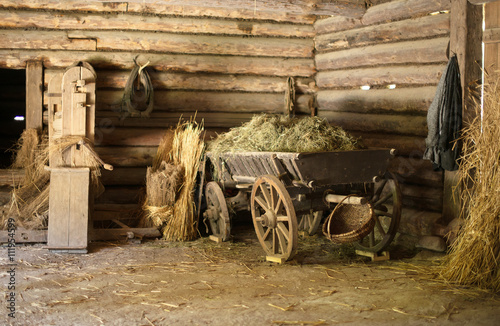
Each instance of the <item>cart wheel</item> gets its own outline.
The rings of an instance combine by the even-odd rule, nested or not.
[[[312,235],[316,234],[317,231],[322,219],[323,211],[315,211],[315,212],[307,214],[302,215],[299,219],[298,226],[298,230],[307,232],[308,235]]]
[[[257,236],[261,245],[268,256],[274,257],[287,260],[293,257],[296,253],[298,242],[298,232],[297,221],[293,204],[289,194],[285,187],[277,177],[270,175],[266,175],[258,178],[253,186],[251,196],[251,211],[254,225]]]
[[[391,173],[387,173],[385,178],[374,185],[374,194],[370,201],[374,210],[375,225],[373,231],[369,233],[366,237],[359,241],[354,243],[355,247],[361,250],[372,252],[379,252],[387,248],[396,235],[399,225],[401,214],[402,200],[400,187],[395,176]]]
[[[229,237],[230,233],[230,219],[228,210],[227,205],[221,188],[216,182],[212,181],[207,183],[205,190],[205,194],[207,203],[207,208],[204,214],[204,219],[209,221],[210,227],[213,235],[222,239],[222,241],[226,241]]]

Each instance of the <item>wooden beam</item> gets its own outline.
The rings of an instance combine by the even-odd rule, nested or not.
[[[43,127],[43,66],[41,61],[28,61],[26,65],[26,129],[36,129],[41,131]]]
[[[232,20],[219,20],[203,18],[169,17],[147,16],[147,20],[144,16],[132,14],[121,14],[110,15],[68,12],[48,12],[16,10],[17,11],[0,10],[0,28],[23,29],[30,28],[68,30],[98,30],[125,31],[130,30],[143,31],[217,35],[215,34],[254,36],[264,36],[298,38],[314,38],[314,30],[312,26],[286,23],[278,23]]]
[[[367,46],[368,47],[355,48],[327,53],[321,53],[316,55],[315,60],[318,71],[327,70],[334,70],[350,68],[357,68],[366,66],[396,64],[421,63],[432,63],[447,62],[446,51],[449,40],[448,36],[426,40],[408,41],[401,42]]]
[[[482,5],[488,3],[490,3],[498,1],[499,0],[468,0],[469,3],[475,5]]]
[[[365,68],[346,70],[318,72],[316,76],[316,83],[319,88],[350,88],[359,87],[364,85],[375,86],[387,86],[391,84],[395,84],[397,88],[396,93],[401,86],[416,85],[428,85],[437,84],[446,66],[445,64],[432,64],[430,65],[385,66],[372,68]]]
[[[439,14],[441,15],[426,16],[413,19],[352,29],[347,31],[325,34],[316,36],[315,44],[316,50],[321,52],[330,51],[334,51],[354,47],[358,47],[377,44],[423,38],[430,38],[447,35],[449,34],[449,26],[450,16],[447,14]]]
[[[475,109],[471,97],[481,79],[481,61],[482,51],[481,47],[482,33],[482,7],[473,5],[466,0],[451,0],[450,45],[450,55],[456,52],[461,75],[463,102],[463,123],[465,127],[473,118],[475,114]],[[457,176],[456,171],[445,171],[443,197],[443,219],[446,224],[455,218],[460,216],[461,204]]]
[[[400,20],[408,18],[422,16],[431,13],[450,9],[450,0],[398,0],[394,1],[391,1],[378,5],[370,7],[362,19],[363,25],[369,25],[394,20]]]
[[[280,76],[304,76],[309,77],[315,74],[314,61],[310,58],[287,58],[203,55],[166,54],[148,53],[141,53],[137,59],[141,65],[149,61],[149,66],[158,71],[193,73],[212,73]],[[39,50],[35,51],[21,50],[10,50],[0,49],[0,67],[14,69],[24,69],[27,61],[32,60],[42,61],[45,68],[65,68],[71,65],[76,61],[87,61],[96,69],[122,69],[131,70],[134,65],[134,60],[138,54],[134,52],[111,52],[59,51]]]
[[[24,169],[0,169],[0,186],[5,186],[5,185],[14,187],[15,186],[19,186],[22,181],[23,181],[25,173]]]

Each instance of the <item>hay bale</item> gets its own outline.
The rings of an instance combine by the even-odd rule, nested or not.
[[[441,274],[445,279],[452,283],[471,285],[491,289],[496,292],[500,291],[500,218],[500,173],[499,169],[500,149],[500,107],[500,78],[496,76],[488,76],[488,82],[484,84],[483,108],[482,113],[480,103],[476,102],[476,117],[463,132],[462,156],[460,160],[458,172],[461,186],[462,202],[462,215],[464,219],[464,224],[451,248],[448,256],[443,264]]]
[[[182,166],[170,164],[163,161],[158,170],[154,171],[152,166],[147,168],[146,183],[146,205],[151,206],[173,206],[176,200],[183,181],[184,168]]]
[[[327,120],[317,117],[290,118],[282,115],[261,114],[253,117],[252,120],[239,127],[233,128],[228,132],[220,135],[214,140],[208,143],[208,150],[217,156],[225,152],[248,151],[293,152],[319,152],[341,150],[351,150],[363,147],[359,139],[354,138],[342,129],[341,127],[330,125]]]

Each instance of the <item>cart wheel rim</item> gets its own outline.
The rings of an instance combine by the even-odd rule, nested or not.
[[[323,211],[316,211],[308,214],[304,214],[299,218],[298,225],[298,230],[301,231],[305,231],[308,235],[312,235],[316,234],[318,229],[321,222]]]
[[[285,187],[279,179],[274,176],[266,175],[258,178],[253,186],[251,196],[251,213],[256,234],[262,247],[268,256],[284,259],[291,259],[296,253],[298,242],[298,229],[294,206],[289,194]]]
[[[374,210],[375,227],[366,237],[355,243],[356,248],[366,251],[375,252],[380,252],[387,248],[397,234],[401,216],[402,204],[402,197],[400,187],[398,182],[396,176],[388,172],[385,179],[376,184],[374,194],[370,200]]]
[[[231,229],[229,212],[227,206],[224,195],[220,186],[216,182],[212,181],[207,183],[205,190],[205,194],[207,202],[206,218],[208,219],[211,231],[214,236],[222,238],[223,241],[225,241],[229,238]]]

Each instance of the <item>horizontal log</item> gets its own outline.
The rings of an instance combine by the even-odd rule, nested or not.
[[[0,186],[11,186],[11,187],[20,185],[24,178],[25,172],[24,174],[24,169],[0,169]]]
[[[422,157],[425,149],[425,138],[420,136],[407,136],[383,133],[373,133],[351,132],[352,136],[360,137],[364,145],[368,147],[391,148],[396,149],[398,155],[417,157]]]
[[[138,63],[143,64],[149,62],[149,67],[158,71],[193,73],[209,73],[242,74],[276,76],[294,76],[311,77],[315,71],[313,59],[271,58],[262,57],[190,55],[174,54],[155,54],[143,53],[138,56],[133,52],[121,52],[117,53],[105,52],[57,51],[48,51],[40,50],[34,51],[0,50],[0,68],[19,69],[25,69],[27,60],[37,60],[42,62],[45,68],[65,68],[71,65],[76,61],[87,61],[96,69],[124,69],[131,70],[134,65],[134,59],[137,58]]]
[[[105,188],[104,193],[96,199],[96,204],[133,204],[140,203],[143,195],[144,187],[130,186],[109,186]]]
[[[435,95],[436,87],[430,86],[424,87],[393,89],[371,89],[367,91],[358,89],[356,90],[329,90],[319,91],[317,95],[317,101],[319,109],[323,111],[341,111],[365,113],[388,113],[392,112],[396,113],[425,115]]]
[[[331,17],[318,19],[314,24],[315,30],[318,36],[323,34],[336,32],[344,30],[349,30],[354,29],[358,27],[363,26],[361,19],[352,17],[342,16],[333,16]]]
[[[179,73],[159,72],[148,69],[154,89],[185,90],[226,91],[258,92],[275,93],[284,93],[287,88],[287,77],[278,77],[216,74],[192,73]],[[97,88],[124,88],[130,75],[130,71],[118,70],[96,70],[98,76],[97,83]],[[316,88],[313,78],[302,78],[300,77],[295,79],[295,87],[296,93],[303,94],[313,94]],[[45,69],[45,86],[47,89],[47,84],[55,75],[64,73],[63,69]]]
[[[128,127],[158,128],[166,128],[176,126],[181,117],[188,120],[194,118],[199,123],[203,123],[206,128],[229,128],[241,125],[243,123],[251,120],[255,113],[244,113],[196,112],[192,111],[180,112],[157,112],[153,111],[150,118],[130,118],[121,119],[119,113],[106,111],[96,113],[96,125],[103,128]],[[106,136],[96,132],[96,140]]]
[[[94,145],[99,146],[158,146],[162,138],[169,129],[168,127],[148,127],[138,128],[120,127],[109,124],[105,128],[100,127],[96,128],[96,135]],[[227,128],[207,128],[201,118],[198,118],[198,123],[205,127],[203,133],[204,139],[207,140],[219,133],[227,131]],[[182,118],[183,122],[195,120],[191,117],[187,116]],[[178,114],[174,127],[179,122],[181,117]],[[230,113],[228,119],[232,116]]]
[[[81,50],[96,51],[96,41],[91,39],[76,39],[68,37],[67,32],[51,31],[53,32],[39,31],[13,30],[0,30],[0,48],[5,49],[33,49],[56,50]]]
[[[316,78],[317,87],[322,88],[334,88],[359,87],[364,85],[373,86],[380,86],[397,85],[395,87],[413,85],[427,85],[432,84],[436,86],[446,66],[445,64],[434,64],[432,65],[424,65],[396,66],[392,67],[388,66],[371,68],[365,68],[349,70],[325,71],[321,71],[317,73]]]
[[[432,187],[437,188],[443,188],[443,171],[434,171],[431,162],[427,160],[423,160],[420,156],[411,156],[407,157],[399,156],[390,161],[389,171],[393,172],[398,174],[403,182],[412,184]]]
[[[437,223],[440,219],[442,215],[441,212],[436,212],[424,210],[420,210],[412,209],[405,207],[402,211],[401,220],[399,225],[398,232],[406,234],[410,234],[416,236],[435,235],[434,231]]]
[[[17,29],[32,29],[85,30],[98,30],[125,31],[129,30],[197,34],[213,34],[260,36],[286,37],[295,38],[314,38],[314,28],[309,25],[252,21],[230,20],[226,19],[222,20],[199,18],[146,16],[133,14],[118,13],[114,15],[109,15],[86,13],[37,11],[13,10],[0,10],[0,27],[6,29],[10,28]]]
[[[422,186],[408,185],[403,184],[401,187],[403,202],[403,207],[413,208],[425,210],[432,211],[440,212],[442,210],[443,192],[441,188],[435,188]]]
[[[105,187],[108,186],[140,186],[145,185],[146,171],[146,167],[118,167],[111,171],[105,170],[102,171],[101,181]]]
[[[414,19],[372,26],[368,26],[351,30],[315,36],[315,47],[317,51],[322,52],[333,51],[376,44],[422,38],[430,38],[442,36],[449,34],[450,23],[449,14],[441,15],[426,16]]]
[[[384,115],[386,114],[362,114],[346,112],[320,111],[317,116],[325,118],[331,123],[340,126],[348,131],[376,132],[377,133],[391,133],[405,135],[425,136],[427,133],[427,126],[426,117],[418,116]]]
[[[318,71],[327,70],[336,70],[350,68],[354,68],[377,65],[411,64],[434,63],[440,63],[447,62],[446,51],[449,40],[448,36],[440,38],[430,39],[375,45],[327,53],[321,53],[316,55],[315,60]]]
[[[422,16],[435,12],[451,10],[451,5],[450,0],[397,0],[388,2],[368,8],[367,12],[363,15],[362,19],[363,25],[370,25],[383,22],[400,20],[408,18]]]
[[[264,112],[271,113],[280,113],[284,112],[285,94],[224,92],[212,92],[198,91],[194,92],[186,91],[160,91],[154,92],[155,107],[153,111],[170,111],[179,112],[196,110],[199,112],[225,112],[258,113]],[[119,90],[103,90],[95,92],[98,100],[96,106],[96,111],[108,111],[119,110],[123,95],[123,91]],[[313,95],[298,95],[296,101],[296,110],[299,112],[309,112],[308,102]]]
[[[153,146],[149,147],[95,147],[96,151],[100,157],[105,163],[110,164],[117,167],[144,167],[152,164],[153,158],[157,151],[157,146]]]
[[[133,32],[135,31],[123,32],[75,31],[67,34],[72,39],[97,40],[97,50],[112,51],[127,51],[165,53],[200,54],[213,55],[234,55],[307,58],[312,58],[314,45],[312,39],[269,38],[261,37],[252,37],[248,38],[231,36],[194,35],[186,34]],[[39,32],[31,32],[36,36]],[[20,42],[19,48],[23,47]]]

